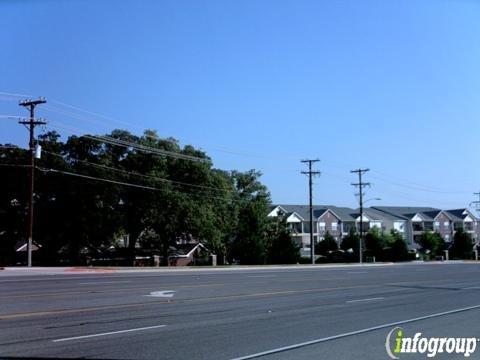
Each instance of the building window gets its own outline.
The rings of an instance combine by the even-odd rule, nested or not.
[[[444,222],[444,227],[445,229],[449,229],[450,225],[451,224],[447,221]]]
[[[448,234],[447,233],[444,237],[446,242],[450,242],[450,235]]]
[[[440,222],[436,221],[435,224],[434,222],[435,228],[439,228],[440,226]]]
[[[300,223],[290,223],[290,227],[292,231],[292,232],[297,233],[301,233],[302,231],[302,224]]]
[[[337,231],[338,225],[339,224],[335,222],[333,223],[332,224],[332,231]]]
[[[326,224],[324,223],[326,222],[320,222],[318,223],[319,231],[325,231]]]

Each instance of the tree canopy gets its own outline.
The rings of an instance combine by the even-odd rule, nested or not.
[[[153,130],[146,130],[140,137],[124,130],[115,130],[104,136],[88,135],[70,137],[63,142],[57,132],[48,132],[38,137],[37,141],[43,147],[42,156],[36,165],[34,240],[41,248],[33,257],[37,264],[51,265],[63,263],[79,264],[86,254],[94,255],[118,246],[118,239],[128,237],[128,245],[121,250],[130,263],[141,249],[156,253],[166,260],[173,245],[180,240],[197,239],[218,256],[219,261],[236,259],[245,264],[264,263],[272,259],[268,252],[273,240],[267,236],[269,221],[267,216],[271,203],[269,191],[260,181],[261,174],[254,170],[244,172],[217,170],[206,153],[189,145],[181,146],[176,139],[162,138]],[[7,144],[0,146],[1,191],[0,196],[0,263],[12,264],[20,260],[14,245],[25,241],[27,202],[28,152],[15,146]],[[277,233],[280,237],[286,239],[285,234]]]

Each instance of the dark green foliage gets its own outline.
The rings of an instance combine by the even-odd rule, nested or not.
[[[315,247],[315,254],[318,255],[325,255],[332,251],[334,251],[338,250],[338,245],[333,236],[327,231],[324,237],[324,240],[320,241]]]
[[[359,243],[360,239],[354,228],[351,228],[349,234],[343,238],[340,248],[345,251],[353,251],[354,254],[358,254],[359,250]]]
[[[384,236],[382,235],[377,227],[372,227],[365,236],[365,247],[367,256],[373,256],[379,260],[381,259],[384,246]]]
[[[421,236],[419,242],[421,252],[428,257],[443,256],[445,248],[445,243],[443,239],[439,233],[429,231],[425,231]]]
[[[184,156],[193,156],[204,161],[192,161],[182,158],[147,153],[128,146],[118,146],[98,140],[91,136],[71,136],[63,143],[57,133],[51,131],[38,137],[38,141],[44,150],[36,171],[34,241],[43,247],[33,255],[35,263],[45,265],[85,263],[86,256],[98,256],[117,244],[117,239],[129,234],[129,247],[120,251],[132,265],[140,243],[145,250],[164,256],[164,265],[173,245],[179,239],[199,239],[218,256],[219,264],[226,257],[239,259],[243,263],[266,263],[269,243],[266,234],[269,222],[266,216],[270,206],[270,197],[267,189],[259,180],[261,174],[255,171],[241,172],[227,172],[213,168],[211,161],[205,153],[190,146],[181,147],[176,139],[161,139],[154,131],[148,130],[140,137],[123,130],[113,130],[108,137]],[[0,187],[0,265],[24,261],[24,254],[15,254],[15,243],[25,241],[27,200],[27,168],[1,166],[28,164],[28,151],[16,148],[0,148]],[[156,191],[72,176],[48,170],[53,169],[67,172],[154,188]]]
[[[454,239],[453,243],[450,249],[450,258],[453,259],[457,258],[458,259],[470,259],[472,256],[473,246],[473,242],[471,236],[462,229],[460,229],[455,232]]]
[[[386,236],[384,238],[385,247],[383,253],[383,259],[381,260],[388,261],[405,261],[410,260],[407,245],[402,235],[396,230],[392,229],[390,233]]]
[[[245,173],[233,172],[232,176],[234,183],[236,197],[236,201],[231,210],[235,220],[232,225],[235,230],[231,239],[231,251],[229,255],[230,259],[234,259],[239,260],[241,264],[264,264],[267,260],[267,244],[266,233],[268,229],[268,220],[266,216],[269,210],[270,204],[270,196],[265,186],[261,184],[258,180],[261,174],[252,170]]]
[[[299,247],[292,239],[285,219],[280,217],[279,219],[275,219],[271,221],[271,224],[267,234],[267,241],[268,245],[267,258],[269,264],[295,264],[299,262],[300,258]]]

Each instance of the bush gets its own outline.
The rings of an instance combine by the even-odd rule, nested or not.
[[[340,248],[345,251],[352,250],[353,250],[353,253],[358,255],[359,247],[359,243],[360,239],[354,228],[351,228],[349,234],[343,238]]]
[[[473,245],[472,237],[461,229],[457,230],[454,236],[454,241],[450,249],[450,257],[453,259],[469,259],[472,257]]]
[[[374,256],[376,259],[381,260],[383,254],[384,242],[384,236],[379,232],[378,228],[374,227],[368,231],[365,237],[365,247],[367,256]]]
[[[433,258],[437,256],[443,256],[445,248],[445,243],[443,239],[440,234],[436,232],[434,233],[430,231],[426,231],[422,234],[418,243],[421,247],[420,250],[424,256],[429,255],[428,257]]]
[[[331,234],[327,231],[323,240],[318,243],[315,248],[315,254],[318,255],[326,255],[328,252],[338,250],[338,245],[337,243]]]

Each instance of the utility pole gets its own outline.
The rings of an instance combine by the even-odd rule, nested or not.
[[[27,236],[27,266],[32,267],[32,247],[33,241],[34,197],[34,186],[35,164],[35,147],[34,130],[35,126],[47,124],[45,121],[35,119],[35,108],[37,105],[46,103],[46,98],[39,98],[34,100],[29,99],[21,101],[19,105],[28,109],[30,114],[29,120],[19,121],[19,123],[28,127],[29,131],[30,166],[29,200]]]
[[[317,175],[321,175],[319,171],[312,171],[312,164],[320,161],[318,158],[313,160],[301,160],[302,163],[307,163],[309,170],[307,171],[303,171],[300,173],[309,175],[309,211],[310,233],[311,257],[312,264],[315,264],[315,250],[313,222],[313,188],[312,177]]]
[[[470,206],[474,205],[475,206],[475,210],[479,213],[480,213],[480,192],[477,192],[472,195],[478,196],[478,200],[476,201],[472,201],[474,202],[470,203]]]
[[[359,263],[362,264],[363,260],[363,239],[364,235],[363,226],[363,188],[367,186],[370,186],[370,183],[366,183],[362,182],[362,175],[370,170],[368,169],[355,169],[357,170],[352,170],[351,173],[357,173],[359,178],[359,179],[358,183],[352,183],[352,185],[359,188],[359,192],[360,214],[360,228],[359,251]]]

